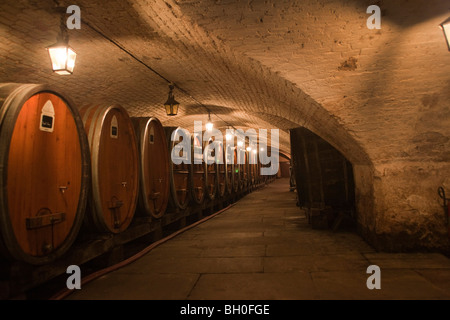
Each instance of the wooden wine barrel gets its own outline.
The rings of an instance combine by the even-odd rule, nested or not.
[[[253,155],[252,151],[251,151],[247,153],[249,162],[247,166],[248,170],[248,187],[252,189],[255,183],[255,178],[254,176],[255,172],[253,163],[250,161],[253,156]]]
[[[194,133],[191,137],[191,143],[192,149],[191,153],[192,157],[192,164],[190,167],[190,191],[192,200],[197,204],[201,204],[204,202],[206,190],[206,166],[203,157],[203,148],[200,137]]]
[[[243,159],[244,160],[240,160],[239,168],[240,182],[240,190],[242,191],[246,191],[248,187],[248,153],[246,150],[242,149],[240,150],[239,151],[239,159]]]
[[[216,156],[214,147],[215,145],[213,140],[211,140],[203,143],[204,147],[203,146],[205,165],[205,184],[206,190],[205,194],[209,200],[213,200],[217,196],[218,190],[218,181],[219,177],[218,172],[218,166],[216,160]],[[208,148],[212,148],[211,152]]]
[[[162,217],[166,210],[168,204],[170,193],[169,166],[169,155],[167,151],[167,143],[165,131],[161,123],[157,118],[152,117],[150,118],[132,118],[136,134],[140,160],[139,198],[138,203],[139,212],[143,212],[144,214],[158,219]]]
[[[233,191],[234,193],[238,193],[241,187],[241,172],[240,174],[241,167],[239,163],[238,162],[238,158],[239,152],[237,147],[234,147],[233,150],[233,171],[232,169],[233,175],[232,179],[233,181]]]
[[[225,195],[228,191],[228,175],[226,161],[225,156],[225,152],[224,148],[223,143],[219,142],[216,142],[216,148],[217,152],[215,155],[215,161],[217,165],[217,170],[218,174],[217,177],[218,181],[217,186],[217,195],[221,198],[225,196]]]
[[[244,175],[244,186],[248,189],[250,185],[250,174],[249,157],[249,152],[245,151],[245,162],[243,171]]]
[[[226,192],[231,195],[234,191],[234,187],[233,189],[234,183],[234,150],[228,145],[226,145],[226,147],[224,151],[224,161],[226,169]]]
[[[0,85],[0,175],[0,247],[4,256],[13,260],[19,260],[35,265],[53,262],[67,252],[76,238],[82,224],[89,191],[89,151],[86,137],[80,116],[76,108],[67,98],[43,85],[6,83]]]
[[[139,188],[139,157],[133,125],[127,111],[119,105],[92,105],[83,107],[80,111],[88,138],[91,154],[91,169],[92,183],[87,220],[89,226],[99,232],[121,233],[128,228],[135,214]]]
[[[257,184],[261,184],[263,181],[262,182],[261,168],[261,164],[258,159],[258,161],[256,165],[256,180]]]
[[[251,172],[251,183],[252,187],[255,187],[257,185],[258,181],[257,171],[258,169],[258,163],[257,154],[252,151],[251,154],[252,163],[250,164]]]
[[[260,172],[261,181],[264,183],[268,183],[269,181],[269,176],[267,175],[262,175]],[[260,171],[263,168],[269,167],[268,166],[267,164],[265,165],[261,163],[260,164]]]
[[[166,134],[166,138],[168,146],[170,194],[169,203],[171,209],[179,209],[183,210],[188,207],[190,200],[190,181],[189,176],[191,164],[186,163],[187,157],[187,152],[182,154],[179,152],[176,154],[172,155],[172,150],[183,140],[183,129],[178,127],[164,127]],[[189,141],[188,147],[190,148],[190,141],[191,137],[187,135],[186,131],[186,137]]]

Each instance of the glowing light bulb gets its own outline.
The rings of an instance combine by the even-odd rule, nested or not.
[[[213,127],[213,123],[212,122],[208,122],[207,124],[206,122],[206,130],[208,131],[212,131]]]

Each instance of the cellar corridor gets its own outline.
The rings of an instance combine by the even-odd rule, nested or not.
[[[1,0],[0,13],[0,300],[152,300],[188,303],[198,300],[213,300],[450,299],[450,0],[371,1],[367,0],[264,0],[257,1],[211,0]]]
[[[378,253],[354,232],[343,228],[335,231],[311,229],[303,211],[296,205],[296,192],[289,192],[289,179],[281,178],[241,199],[232,207],[209,220],[163,243],[135,262],[83,285],[80,290],[76,290],[65,299],[84,300],[108,299],[135,300],[272,300],[345,299],[449,299],[450,260],[439,253]],[[381,290],[368,290],[366,283],[368,278],[367,269],[371,265],[380,266]]]

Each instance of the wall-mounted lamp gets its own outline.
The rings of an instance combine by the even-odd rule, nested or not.
[[[445,38],[447,43],[448,49],[450,52],[450,17],[445,20],[445,21],[440,24],[440,26],[444,33]]]
[[[56,43],[46,48],[48,51],[52,64],[52,68],[54,72],[60,75],[72,75],[75,65],[76,54],[74,50],[68,45],[69,38],[67,32],[67,28],[65,24],[65,11],[61,18],[60,27],[60,31],[58,35]]]
[[[239,140],[237,144],[239,146],[237,147],[242,147],[243,145],[243,141]]]
[[[252,149],[249,145],[246,149],[246,151],[250,152]]]
[[[175,85],[171,84],[169,86],[169,92],[167,101],[164,104],[166,111],[167,116],[173,116],[177,115],[179,106],[179,102],[177,102],[174,98],[173,92],[174,86]]]
[[[257,150],[255,148],[253,151],[253,154],[256,154],[257,152]]]
[[[206,123],[206,127],[205,125],[207,131],[212,131],[213,127],[213,123],[211,122],[210,113],[208,110],[208,122]]]

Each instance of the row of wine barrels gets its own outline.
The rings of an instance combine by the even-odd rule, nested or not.
[[[49,263],[59,258],[71,247],[83,225],[97,233],[121,233],[129,227],[136,213],[159,219],[169,207],[186,209],[191,201],[198,204],[244,190],[248,184],[250,175],[247,153],[218,143],[212,152],[203,153],[211,146],[211,142],[201,143],[200,137],[186,135],[181,128],[163,127],[158,119],[149,117],[131,119],[126,110],[118,105],[92,105],[84,106],[78,110],[68,98],[43,85],[6,83],[0,85],[0,250],[2,256],[36,265]],[[180,141],[180,136],[189,139],[193,163],[175,162],[176,158],[184,159],[188,154],[178,154],[173,158],[171,152]],[[238,164],[239,156],[247,159],[245,164]]]
[[[249,190],[266,181],[266,176],[261,175],[261,171],[262,165],[258,160],[256,155],[247,151],[243,150],[235,150],[235,161],[239,161],[239,164],[235,165],[234,170],[236,177],[234,182],[235,186],[234,187],[235,191],[245,191]],[[253,157],[253,159],[250,158]]]
[[[181,128],[173,127],[165,127],[166,137],[168,141],[168,151],[171,156],[176,158],[176,163],[169,160],[169,177],[171,188],[170,207],[177,209],[186,209],[191,201],[193,204],[200,205],[209,200],[223,197],[226,195],[248,190],[262,181],[259,177],[260,164],[249,164],[249,152],[235,147],[226,146],[225,149],[222,143],[213,144],[212,140],[202,143],[202,137],[198,134],[191,134]],[[189,163],[188,158],[188,152],[183,149],[186,154],[180,153],[182,148],[176,145],[183,142],[186,138],[190,143],[190,153],[191,159]],[[171,150],[177,150],[174,154]]]
[[[140,166],[135,131],[126,110],[119,106],[101,105],[86,106],[77,110],[69,99],[43,85],[6,83],[0,85],[0,142],[1,158],[0,172],[1,176],[0,213],[0,250],[3,257],[36,265],[49,263],[61,257],[73,244],[83,224],[94,231],[118,233],[127,229],[133,218],[139,193],[139,178]],[[148,211],[156,217],[165,210],[164,203],[168,197],[169,191],[161,193],[160,201],[153,204]],[[140,183],[148,193],[147,199],[158,194],[154,186],[144,183]],[[145,164],[158,170],[163,164],[168,165],[167,159],[162,159],[159,164]],[[147,157],[153,150],[141,153],[147,160],[161,159],[161,157]],[[154,131],[153,120],[144,128],[150,132]],[[165,140],[162,150],[155,151],[167,156]],[[154,181],[151,176],[142,181]],[[157,137],[166,137],[158,131]]]

